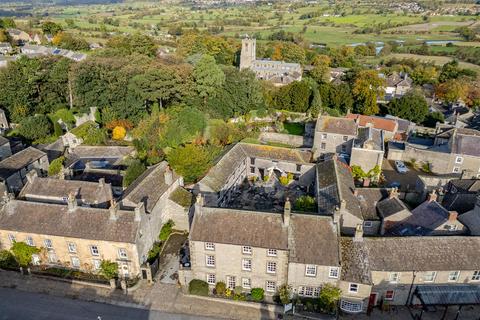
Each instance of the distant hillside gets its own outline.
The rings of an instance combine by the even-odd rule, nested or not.
[[[4,0],[0,0],[0,4],[8,4],[6,3],[14,4],[37,5],[51,4],[64,5],[68,5],[87,4],[120,3],[125,1],[121,0],[26,0],[20,1]]]

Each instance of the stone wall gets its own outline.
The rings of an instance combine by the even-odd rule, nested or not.
[[[313,143],[312,139],[305,139],[303,136],[287,134],[271,132],[262,132],[259,137],[259,141],[268,142],[279,143],[289,145],[293,147],[312,147]]]

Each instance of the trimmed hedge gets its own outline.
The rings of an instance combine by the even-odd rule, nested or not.
[[[193,279],[189,284],[189,293],[192,294],[202,296],[208,296],[209,291],[208,284],[207,282],[201,280],[195,279]]]
[[[251,296],[253,300],[258,302],[263,300],[264,298],[264,289],[260,288],[252,288],[251,291]]]

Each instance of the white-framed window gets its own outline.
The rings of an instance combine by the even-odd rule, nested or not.
[[[56,264],[58,261],[58,259],[55,253],[56,252],[50,251],[52,252],[48,252],[48,262],[52,264]]]
[[[387,290],[385,294],[385,300],[389,301],[393,301],[394,299],[394,294],[395,296],[394,290]]]
[[[451,271],[449,274],[448,279],[449,280],[447,281],[454,282],[458,281],[460,273],[460,271]]]
[[[373,225],[372,221],[364,221],[363,227],[364,226],[366,228],[371,228]]]
[[[267,251],[267,255],[270,256],[274,257],[277,256],[277,250],[275,249],[268,249]]]
[[[118,251],[118,255],[120,259],[126,259],[128,258],[127,251],[125,248],[119,248]]]
[[[76,253],[77,251],[75,243],[70,242],[66,245],[68,246],[68,251],[71,253]]]
[[[463,162],[463,157],[459,156],[457,156],[455,160],[455,163],[458,164],[462,164]]]
[[[317,269],[316,265],[306,265],[305,270],[305,275],[311,277],[315,277],[317,272]]]
[[[26,244],[30,246],[34,246],[35,245],[32,237],[31,236],[27,236],[26,239]]]
[[[80,266],[80,261],[78,257],[71,257],[72,267],[77,268],[81,267]]]
[[[348,140],[348,136],[343,136],[343,142],[347,142]]]
[[[321,139],[327,139],[327,134],[325,133],[323,133],[321,137],[323,138]]]
[[[101,268],[101,260],[97,259],[93,259],[92,262],[93,266],[95,270],[100,270]]]
[[[459,173],[460,171],[460,167],[453,167],[453,168],[452,172],[455,173]]]
[[[8,234],[8,238],[11,244],[12,244],[17,241],[16,240],[16,239],[14,235],[12,234]]]
[[[436,276],[436,272],[434,271],[428,271],[430,272],[426,272],[424,278],[424,282],[434,282]]]
[[[339,276],[339,268],[337,267],[330,267],[329,270],[329,278],[333,278],[337,279]]]
[[[91,254],[94,256],[99,256],[99,251],[98,246],[94,245],[91,245],[90,248]]]
[[[268,261],[267,264],[267,273],[275,274],[276,272],[276,262]]]
[[[251,271],[252,269],[252,260],[250,259],[242,259],[242,270],[247,271]]]
[[[252,253],[252,247],[250,246],[242,246],[242,253],[245,254],[251,255]]]
[[[357,293],[358,291],[358,284],[354,283],[350,283],[349,286],[349,293]]]
[[[342,309],[344,311],[352,313],[357,313],[362,312],[363,308],[363,302],[352,302],[344,300],[342,300],[340,304],[340,309]]]
[[[45,247],[48,249],[53,249],[53,245],[51,240],[49,239],[45,239],[44,242]]]
[[[205,250],[207,250],[214,251],[215,249],[215,244],[210,242],[206,242],[205,245]]]
[[[227,276],[227,288],[232,289],[232,290],[235,289],[236,285],[236,277],[234,276]]]
[[[206,255],[206,266],[211,267],[215,267],[215,256],[211,255]]]
[[[36,254],[33,254],[32,257],[32,264],[35,265],[40,265],[40,256]]]
[[[395,272],[391,272],[389,276],[389,279],[390,283],[397,283],[399,280],[399,273]]]
[[[242,278],[242,287],[246,289],[250,289],[251,287],[251,279],[249,278]]]
[[[215,285],[216,283],[216,275],[214,274],[207,274],[207,283],[210,285]]]
[[[323,150],[327,149],[326,148],[326,143],[321,143],[321,144],[320,148]]]
[[[301,286],[300,286],[298,290],[298,294],[299,296],[310,297],[318,297],[320,293],[320,287]]]
[[[266,281],[266,291],[269,292],[275,292],[276,290],[276,282],[274,281]]]
[[[473,281],[480,281],[480,270],[476,270],[478,271],[474,271],[474,272],[471,279]]]

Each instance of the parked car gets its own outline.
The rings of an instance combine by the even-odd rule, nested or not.
[[[396,162],[395,160],[395,165],[397,172],[402,173],[406,173],[408,170],[404,163],[402,162],[404,161],[401,161],[397,160]]]

